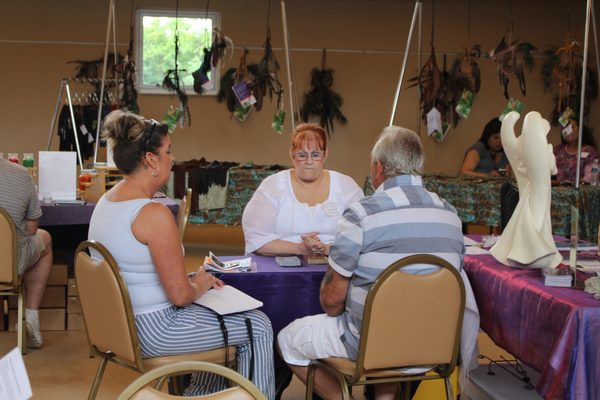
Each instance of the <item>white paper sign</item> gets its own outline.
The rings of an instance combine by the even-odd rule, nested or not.
[[[428,135],[432,135],[436,131],[443,133],[441,115],[439,111],[434,107],[426,114],[427,120],[427,129]]]
[[[16,347],[0,360],[0,399],[21,400],[31,399],[32,395],[32,391],[22,356]]]
[[[39,162],[39,198],[51,197],[54,200],[76,200],[77,169],[76,158],[78,153],[72,152],[40,151],[38,156]]]

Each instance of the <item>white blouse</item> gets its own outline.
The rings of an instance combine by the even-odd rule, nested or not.
[[[351,177],[329,170],[330,182],[329,196],[325,202],[310,206],[297,200],[292,186],[290,170],[284,170],[264,179],[245,208],[242,218],[242,222],[246,245],[245,250],[246,254],[253,252],[270,242],[274,240],[283,240],[298,243],[302,241],[301,236],[313,232],[317,232],[320,240],[324,243],[331,243],[335,237],[337,222],[341,219],[342,213],[347,206],[363,198],[363,192]]]

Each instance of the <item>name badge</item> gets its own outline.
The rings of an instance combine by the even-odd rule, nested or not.
[[[328,217],[339,216],[341,215],[341,211],[337,204],[335,203],[325,203],[324,205],[323,203],[323,208],[324,212]]]

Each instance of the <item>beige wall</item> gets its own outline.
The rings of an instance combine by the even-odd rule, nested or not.
[[[299,94],[309,89],[309,71],[321,62],[320,48],[330,49],[327,58],[328,66],[336,70],[334,88],[344,99],[343,111],[350,121],[347,126],[336,125],[330,144],[328,167],[351,175],[361,184],[368,171],[370,147],[381,128],[388,124],[414,3],[406,0],[287,0],[287,13],[292,47],[299,49],[293,53]],[[108,1],[28,0],[22,2],[2,0],[0,8],[0,152],[27,152],[45,149],[61,78],[74,75],[74,65],[65,62],[75,59],[93,59],[102,57],[105,33]],[[175,156],[181,160],[200,158],[245,162],[290,164],[287,154],[290,126],[288,118],[284,135],[279,135],[270,128],[274,104],[266,104],[262,111],[252,113],[243,124],[231,119],[225,107],[212,97],[192,96],[190,102],[193,124],[190,128],[178,129],[173,136]],[[482,59],[480,63],[483,83],[470,118],[461,121],[441,145],[427,138],[423,123],[419,127],[427,155],[426,170],[452,173],[458,170],[465,150],[479,137],[483,126],[492,116],[499,114],[505,103],[494,64]],[[516,37],[526,39],[543,49],[549,45],[562,45],[567,27],[567,6],[571,7],[571,24],[581,35],[584,26],[585,1],[525,0],[512,2]],[[260,47],[264,40],[267,0],[211,0],[211,9],[221,13],[223,31],[239,46]],[[436,5],[436,49],[440,68],[446,52],[449,64],[467,42],[467,1],[437,0]],[[507,30],[508,4],[502,0],[472,1],[471,43],[481,43],[486,50],[493,48]],[[536,110],[547,116],[552,106],[549,95],[542,92],[539,70],[542,60],[536,57],[537,69],[527,75],[527,96],[521,95],[516,84],[511,81],[510,92],[526,104],[526,111]],[[402,88],[395,123],[417,130],[418,102],[416,88]],[[139,101],[144,117],[160,119],[170,104],[177,104],[170,96],[141,95]],[[119,43],[127,43],[130,1],[117,0],[116,11]],[[283,48],[279,1],[273,0],[271,16],[273,47]],[[431,1],[425,1],[423,12],[423,58],[428,57],[431,25]],[[172,8],[176,2],[163,0],[136,0],[134,6]],[[416,75],[417,68],[416,47],[412,48],[406,78]],[[204,8],[207,2],[180,0],[181,9]],[[592,104],[591,126],[599,128],[600,120],[597,101]],[[281,78],[287,90],[284,53],[276,51],[281,67]],[[251,50],[248,62],[257,62],[261,56],[260,50]],[[552,142],[558,141],[558,131],[555,127],[549,137]],[[231,65],[236,64],[240,51],[236,50]],[[51,149],[57,149],[58,141],[55,136]],[[349,49],[367,51],[349,52],[336,51]],[[594,52],[590,61],[595,64]]]

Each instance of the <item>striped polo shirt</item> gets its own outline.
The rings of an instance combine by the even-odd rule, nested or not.
[[[23,271],[29,265],[25,265],[26,261],[30,260],[35,251],[35,245],[31,236],[27,234],[26,220],[35,220],[40,218],[42,213],[37,196],[37,192],[30,174],[27,169],[19,165],[14,164],[3,158],[0,158],[0,207],[4,208],[11,217],[15,225],[17,237],[18,265],[19,271]]]
[[[392,263],[407,256],[415,254],[432,254],[444,259],[460,270],[462,266],[464,251],[464,242],[461,222],[454,208],[436,194],[425,190],[421,176],[402,175],[389,178],[381,185],[373,196],[367,197],[353,204],[346,209],[339,224],[335,241],[330,250],[329,263],[336,272],[351,279],[346,300],[346,307],[342,317],[345,332],[341,338],[351,358],[356,358],[364,305],[367,293],[377,276]],[[420,274],[433,272],[437,268],[425,265],[416,265],[402,269],[406,272]]]

